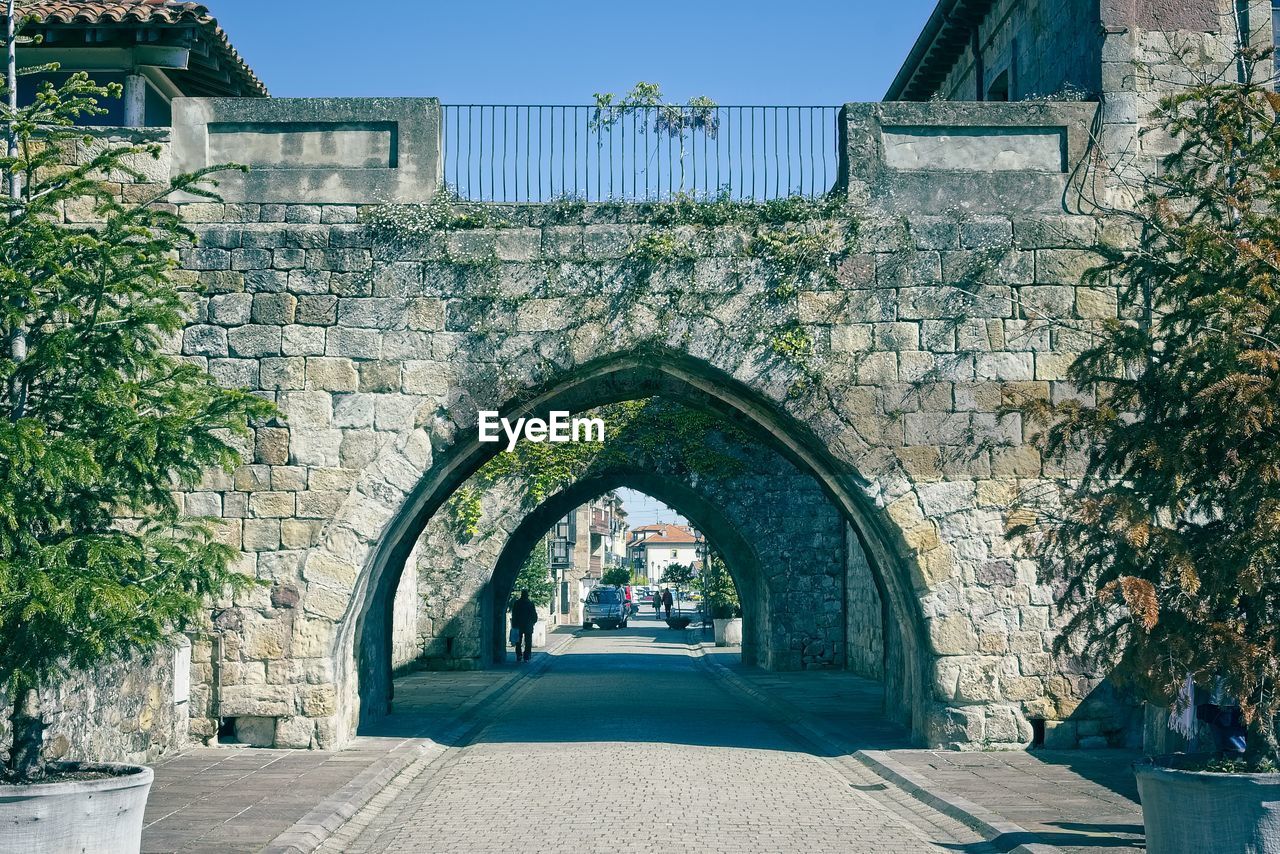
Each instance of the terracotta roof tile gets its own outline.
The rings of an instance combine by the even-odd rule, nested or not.
[[[689,526],[662,523],[641,526],[631,531],[631,545],[663,545],[692,544],[699,542],[699,538]],[[642,540],[636,540],[635,535],[640,532],[647,532],[651,535]]]
[[[228,37],[204,4],[182,0],[70,0],[18,0],[17,7],[24,16],[35,19],[36,23],[49,25],[100,24],[126,24],[130,23],[160,25],[194,24],[200,26],[210,39],[214,47],[223,54],[247,91],[263,96],[268,95],[267,89],[231,44]]]

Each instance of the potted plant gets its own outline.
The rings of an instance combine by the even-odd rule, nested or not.
[[[142,180],[130,163],[159,154],[156,146],[107,143],[73,166],[63,162],[86,132],[72,127],[78,116],[102,113],[97,99],[120,95],[119,86],[97,87],[79,72],[56,89],[47,85],[29,107],[3,109],[9,143],[0,165],[5,191],[0,228],[0,688],[9,703],[10,742],[0,780],[0,851],[137,852],[151,771],[138,766],[44,761],[41,699],[66,673],[154,647],[203,618],[208,597],[251,582],[228,568],[234,551],[217,540],[213,520],[185,516],[174,492],[195,485],[209,466],[233,466],[238,457],[226,440],[274,411],[270,403],[244,392],[221,389],[197,364],[166,353],[165,343],[182,332],[188,298],[169,277],[178,246],[192,237],[173,212],[156,204],[170,192],[167,186],[140,203],[121,203],[104,180]],[[90,227],[63,223],[63,208],[92,209],[100,222]],[[176,178],[173,188],[208,196],[201,174]]]
[[[715,644],[719,647],[740,645],[742,641],[742,626],[740,602],[733,580],[723,560],[718,554],[713,553],[707,556],[704,572],[699,579],[699,586],[712,618]]]
[[[668,627],[682,631],[692,623],[692,618],[680,611],[681,592],[682,588],[689,586],[695,578],[695,572],[692,565],[673,563],[666,566],[660,579],[660,583],[669,585],[674,591],[676,609],[666,620]]]
[[[1176,145],[1137,194],[1128,215],[1133,231],[1123,243],[1095,245],[1102,263],[1087,275],[1084,286],[1119,286],[1120,304],[1115,317],[1100,323],[1074,322],[1093,342],[1066,371],[1075,392],[1057,401],[1024,400],[1015,408],[1041,425],[1041,451],[1065,473],[1056,490],[1024,496],[1011,519],[1010,534],[1021,539],[1068,618],[1055,649],[1110,668],[1153,701],[1178,707],[1193,702],[1185,685],[1210,687],[1231,697],[1247,732],[1242,753],[1154,758],[1136,767],[1150,854],[1197,851],[1280,852],[1280,777],[1277,773],[1280,654],[1280,127],[1280,97],[1251,74],[1244,83],[1205,82],[1162,99],[1152,124]],[[1250,70],[1257,56],[1243,56],[1242,65]]]

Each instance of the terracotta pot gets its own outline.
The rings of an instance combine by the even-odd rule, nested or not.
[[[1146,831],[1147,854],[1190,854],[1194,852],[1230,852],[1241,854],[1280,854],[1280,774],[1232,774],[1181,770],[1174,766],[1187,763],[1191,758],[1177,754],[1134,764]]]
[[[154,776],[152,769],[143,766],[87,763],[54,763],[50,770],[110,771],[117,775],[97,780],[38,783],[12,786],[0,785],[0,854],[51,854],[65,852],[80,854],[136,854],[140,851],[144,809]]]

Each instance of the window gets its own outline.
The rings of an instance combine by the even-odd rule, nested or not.
[[[674,558],[678,557],[678,551],[673,549],[671,552],[671,557]]]
[[[986,100],[992,102],[1008,102],[1010,97],[1009,86],[1009,72],[1007,69],[996,76],[988,89]]]

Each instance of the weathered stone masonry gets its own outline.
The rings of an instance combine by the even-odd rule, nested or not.
[[[847,631],[841,620],[846,600],[867,614],[846,646],[860,650],[859,670],[879,669],[879,662],[869,662],[881,645],[878,595],[867,570],[857,571],[866,562],[854,542],[849,558],[858,574],[846,585],[842,521],[815,482],[767,445],[709,429],[705,439],[725,460],[726,471],[692,472],[669,447],[646,449],[643,430],[638,448],[623,427],[608,437],[612,456],[627,455],[628,464],[595,466],[579,480],[598,485],[612,484],[655,489],[698,525],[714,547],[726,556],[744,602],[747,642],[743,658],[773,668],[844,667]],[[417,589],[398,588],[395,605],[397,634],[416,621],[421,654],[435,668],[486,665],[496,651],[505,656],[506,625],[502,610],[515,578],[495,575],[495,568],[515,570],[546,530],[524,520],[541,504],[530,497],[528,486],[511,477],[486,490],[476,536],[458,533],[447,513],[438,514],[430,521],[409,559]],[[567,508],[588,484],[580,484],[546,500]],[[684,410],[665,407],[661,419],[678,418]],[[685,492],[700,496],[693,507],[682,506]]]
[[[438,187],[432,101],[190,102],[175,113],[176,168],[191,168],[229,151],[255,168],[250,177],[227,176],[224,205],[180,200],[183,215],[201,237],[183,256],[180,279],[194,290],[192,324],[174,346],[229,384],[246,385],[279,401],[286,419],[257,427],[242,468],[185,497],[187,510],[223,517],[223,537],[240,552],[239,567],[269,584],[214,606],[215,644],[198,639],[192,650],[191,735],[212,739],[219,719],[241,719],[255,740],[300,747],[341,745],[386,699],[391,610],[400,569],[436,508],[485,458],[471,431],[478,406],[535,412],[659,393],[714,407],[765,430],[797,469],[817,482],[867,561],[883,604],[883,674],[888,708],[903,713],[921,743],[960,747],[1025,745],[1040,718],[1051,744],[1097,744],[1123,737],[1127,713],[1095,674],[1048,652],[1055,629],[1049,594],[1003,536],[1013,495],[1047,473],[1017,419],[998,412],[1010,395],[1073,395],[1062,372],[1094,323],[1115,315],[1115,293],[1079,285],[1091,259],[1079,249],[1101,234],[1124,240],[1123,228],[1087,213],[1146,171],[1167,141],[1137,134],[1146,105],[1179,76],[1227,66],[1233,2],[1102,2],[1099,81],[1106,104],[853,104],[843,121],[845,193],[862,228],[840,255],[837,283],[811,284],[775,313],[753,312],[765,283],[734,227],[673,229],[692,260],[660,271],[638,290],[629,253],[656,228],[626,208],[507,209],[509,227],[434,233],[409,242],[383,239],[361,219],[371,206],[429,201]],[[170,718],[141,705],[94,735],[66,716],[50,731],[94,743],[97,756],[137,755],[132,739]],[[822,377],[821,395],[793,395],[798,371],[768,345],[771,329],[801,330]],[[358,139],[340,158],[323,153],[323,123],[338,122]],[[844,602],[848,633],[873,623],[864,604]],[[381,136],[395,122],[404,159],[391,158]],[[1044,66],[1041,91],[1069,73]],[[1010,45],[994,17],[983,38]],[[1267,21],[1263,3],[1249,3],[1255,23]],[[291,124],[309,134],[285,147]],[[151,165],[152,181],[168,173],[164,163]],[[284,151],[320,152],[289,161]],[[1071,321],[1048,329],[1044,315]],[[1189,42],[1194,56],[1170,57]],[[975,439],[994,443],[975,455]]]
[[[258,429],[248,465],[189,499],[226,517],[226,536],[243,550],[242,567],[274,585],[234,603],[239,628],[225,634],[217,707],[220,717],[274,718],[276,745],[332,745],[349,737],[359,717],[358,690],[382,654],[362,645],[369,626],[389,623],[395,576],[430,514],[483,458],[472,430],[477,407],[580,407],[651,392],[654,379],[700,393],[756,422],[818,479],[857,532],[896,617],[886,644],[890,706],[904,710],[922,741],[938,744],[1021,744],[1030,739],[1029,718],[1068,719],[1099,681],[1051,658],[1050,597],[1003,538],[1003,511],[1020,485],[1042,471],[1016,417],[997,414],[1010,392],[1065,395],[1062,371],[1080,339],[1033,320],[1039,308],[1086,324],[1114,313],[1114,295],[1078,286],[1089,259],[1074,246],[1095,236],[1102,222],[1064,213],[1065,161],[1083,156],[1091,105],[863,107],[847,110],[848,190],[863,226],[855,246],[845,247],[836,287],[801,291],[791,312],[768,318],[744,310],[765,282],[741,250],[744,235],[731,227],[678,230],[696,257],[689,269],[664,271],[631,303],[627,256],[652,227],[631,212],[588,207],[572,215],[535,207],[505,211],[511,227],[430,234],[416,240],[385,240],[361,221],[360,200],[304,178],[306,203],[256,204],[231,180],[226,203],[181,206],[202,237],[181,259],[192,284],[206,289],[181,346],[225,381],[249,385],[277,398],[288,421]],[[759,334],[772,323],[798,323],[814,342],[828,393],[821,401],[792,395],[796,375]],[[946,128],[996,126],[1013,159],[957,161]],[[1044,149],[1037,126],[1057,128],[1062,150]],[[975,436],[1009,444],[972,457]],[[197,721],[192,730],[210,736],[213,722]]]

